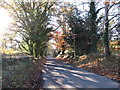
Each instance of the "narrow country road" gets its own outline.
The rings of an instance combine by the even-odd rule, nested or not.
[[[64,62],[60,62],[56,61],[56,59],[49,58],[45,66],[44,65],[43,75],[44,83],[43,88],[118,88],[118,83],[104,77],[90,72],[84,70],[73,66]]]

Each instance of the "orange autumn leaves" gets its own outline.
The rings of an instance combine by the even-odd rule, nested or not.
[[[52,42],[51,44],[58,48],[60,50],[65,50],[66,49],[65,44],[66,46],[66,43],[64,39],[64,37],[67,37],[67,35],[63,35],[62,32],[58,31],[54,31],[54,32],[48,34],[48,36],[53,38],[55,42]]]

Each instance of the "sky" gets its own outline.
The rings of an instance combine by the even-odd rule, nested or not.
[[[9,15],[8,11],[2,8],[0,8],[0,49],[1,47],[2,41],[4,37],[5,32],[6,33],[9,33],[9,29],[8,29],[10,24],[12,21],[12,19]]]
[[[0,40],[2,37],[2,35],[6,33],[7,31],[8,33],[8,30],[9,26],[12,21],[12,18],[10,18],[8,11],[2,8],[0,8]]]

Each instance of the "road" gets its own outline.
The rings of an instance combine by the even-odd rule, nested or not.
[[[64,62],[60,62],[56,61],[56,59],[49,58],[45,66],[44,65],[43,76],[44,81],[43,88],[118,88],[118,83],[107,78],[90,72],[84,70],[80,68],[78,68],[69,64]]]

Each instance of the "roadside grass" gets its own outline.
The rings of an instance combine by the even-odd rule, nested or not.
[[[27,57],[19,57],[19,55],[17,56],[14,55],[14,57],[11,55],[3,55],[2,58],[3,56],[2,61],[2,88],[38,88],[42,87],[42,83],[40,82],[42,82],[41,77],[42,71],[42,67],[41,65],[43,64],[41,64],[38,66],[37,67],[35,63],[39,62],[41,60],[34,60],[33,58]]]

